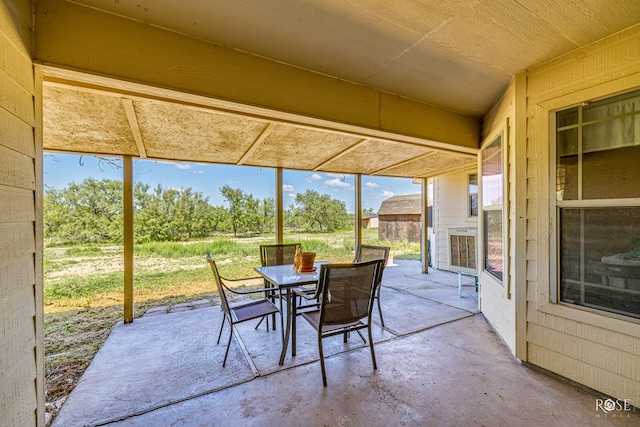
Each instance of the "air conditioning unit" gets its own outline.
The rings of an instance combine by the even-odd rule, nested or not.
[[[474,275],[478,275],[477,260],[477,228],[448,228],[449,255],[449,271]]]

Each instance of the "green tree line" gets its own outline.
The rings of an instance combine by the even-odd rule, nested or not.
[[[209,237],[216,234],[231,233],[236,236],[240,235],[269,233],[275,231],[275,201],[273,197],[260,199],[239,189],[225,185],[219,189],[226,202],[226,206],[215,206],[201,193],[188,188],[184,189],[165,188],[160,185],[152,189],[146,183],[136,183],[134,187],[134,231],[136,243],[154,241],[183,241]],[[72,183],[63,189],[47,188],[44,197],[44,234],[46,239],[62,242],[123,242],[123,216],[122,207],[123,185],[121,181],[87,178],[78,184]],[[311,190],[297,194],[294,202],[285,212],[285,226],[290,229],[308,232],[330,232],[351,226],[344,202],[333,199],[328,195]]]

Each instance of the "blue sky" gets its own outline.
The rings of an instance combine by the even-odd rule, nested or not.
[[[220,192],[220,188],[226,185],[237,188],[260,199],[275,196],[275,169],[267,168],[144,160],[134,160],[133,172],[135,182],[145,182],[153,188],[160,184],[165,188],[191,188],[209,198],[209,203],[216,205],[224,205],[225,201]],[[122,180],[122,161],[118,158],[112,158],[119,168],[100,161],[96,157],[54,153],[44,153],[44,181],[45,189],[50,188],[62,189],[72,182],[79,183],[86,178]],[[296,193],[304,193],[308,188],[344,202],[348,212],[353,213],[355,204],[354,199],[355,176],[349,175],[283,170],[284,203],[286,208],[294,201]],[[363,209],[372,208],[377,212],[382,201],[392,196],[420,193],[420,186],[412,183],[412,179],[362,176],[363,196]]]

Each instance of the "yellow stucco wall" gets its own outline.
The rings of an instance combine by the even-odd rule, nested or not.
[[[34,141],[36,122],[34,103],[35,89],[31,55],[31,2],[27,0],[13,0],[0,2],[0,379],[0,425],[15,426],[44,425],[44,385],[42,315],[41,242],[38,232],[40,221],[38,204],[33,201],[40,199],[37,187],[41,157]]]
[[[526,158],[519,166],[518,174],[526,192],[526,236],[514,242],[526,250],[526,258],[522,263],[526,281],[526,294],[521,297],[526,300],[526,328],[518,332],[518,339],[524,342],[520,357],[529,362],[618,399],[629,399],[633,406],[640,405],[640,321],[605,314],[551,302],[550,283],[555,261],[551,255],[554,243],[549,236],[552,229],[552,197],[550,188],[549,113],[554,110],[578,104],[582,101],[602,97],[640,87],[640,25],[532,69],[518,78],[526,80],[526,136],[513,142],[526,149]]]

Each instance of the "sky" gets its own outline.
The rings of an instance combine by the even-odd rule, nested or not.
[[[275,196],[275,169],[243,166],[220,165],[180,162],[171,162],[136,159],[133,164],[133,181],[148,183],[153,190],[159,183],[164,188],[191,189],[209,199],[209,203],[218,206],[227,204],[219,189],[226,185],[241,189],[259,199]],[[44,181],[45,191],[49,188],[62,189],[72,182],[79,184],[86,178],[122,180],[122,160],[118,158],[109,158],[113,165],[92,156],[52,153],[44,153]],[[283,170],[283,194],[285,209],[294,201],[296,194],[312,189],[321,194],[329,194],[332,198],[343,201],[349,213],[353,213],[355,205],[355,176],[350,175]],[[370,176],[362,176],[362,201],[363,209],[371,208],[377,213],[382,201],[392,196],[420,193],[421,187],[407,178],[394,178]]]

